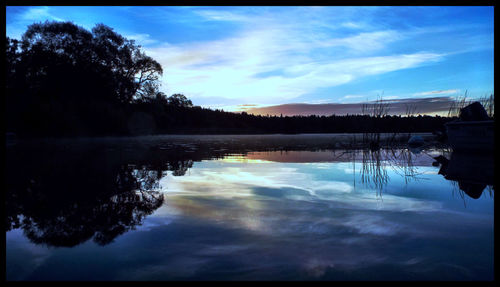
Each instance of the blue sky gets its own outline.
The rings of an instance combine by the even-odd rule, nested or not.
[[[462,95],[467,90],[470,97],[480,97],[494,93],[493,36],[494,16],[492,7],[260,7],[74,7],[39,6],[35,7],[6,7],[7,36],[19,39],[29,24],[46,20],[69,21],[89,29],[98,23],[104,23],[130,39],[135,39],[147,53],[162,64],[164,71],[161,88],[166,94],[183,93],[196,105],[227,110],[238,110],[244,105],[266,106],[293,103],[322,104],[329,103],[353,103],[376,99],[380,94],[386,99],[428,98],[441,96],[445,97]]]

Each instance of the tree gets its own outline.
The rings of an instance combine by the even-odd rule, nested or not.
[[[20,54],[19,52],[20,48],[19,41],[15,39],[10,39],[8,36],[6,39],[6,55],[5,62],[6,80],[5,84],[6,92],[6,107],[14,107],[19,106],[18,99],[12,96],[14,91],[14,87],[20,86],[16,81],[16,76],[15,78],[17,64],[20,60]],[[17,121],[17,115],[14,109],[10,108],[6,108],[7,129],[15,129],[15,124]]]
[[[163,72],[161,65],[150,57],[138,50],[136,50],[134,54],[134,63],[131,69],[131,73],[134,74],[135,86],[135,96],[139,98],[144,97],[149,97],[156,94],[158,90],[158,78]]]
[[[192,107],[193,105],[191,101],[192,100],[190,100],[182,94],[173,94],[172,96],[168,98],[168,103],[171,105],[181,107]]]
[[[168,96],[162,92],[158,92],[157,94],[156,92],[156,100],[159,101],[167,101],[168,103]]]
[[[50,22],[31,24],[22,37],[22,53],[26,66],[29,70],[28,75],[34,77],[49,76],[56,75],[65,79],[75,76],[80,76],[75,80],[82,84],[99,83],[98,89],[108,88],[106,92],[110,92],[115,99],[123,103],[129,103],[135,97],[145,96],[145,92],[152,86],[158,85],[157,81],[163,72],[161,65],[142,51],[140,46],[135,44],[134,40],[128,40],[103,24],[96,25],[91,32],[70,22]],[[62,74],[62,72],[73,72],[70,74]],[[87,83],[83,80],[94,80]],[[49,71],[53,75],[46,75]]]
[[[163,72],[161,65],[142,51],[140,46],[120,35],[107,26],[99,24],[89,31],[70,22],[48,22],[29,25],[20,42],[14,39],[7,39],[6,53],[7,83],[7,103],[12,112],[8,112],[8,128],[19,130],[28,134],[62,134],[73,133],[79,127],[84,130],[109,134],[113,130],[119,130],[118,125],[126,120],[116,118],[126,115],[129,104],[140,98],[153,97],[158,92],[159,78]]]
[[[15,67],[17,63],[20,59],[20,55],[19,51],[20,47],[19,45],[19,41],[15,39],[11,39],[8,37],[6,37],[6,71],[8,76],[12,76],[15,72]],[[7,84],[9,84],[8,81]]]
[[[158,80],[163,72],[161,65],[142,51],[140,46],[135,44],[135,40],[128,40],[115,32],[109,27],[102,24],[98,24],[92,30],[97,51],[103,56],[102,58],[111,60],[106,63],[109,68],[116,72],[118,77],[122,77],[133,82],[132,89],[133,99],[139,99],[146,97],[151,97],[158,89]],[[152,88],[155,92],[150,92]],[[126,100],[130,101],[131,97]]]
[[[153,99],[157,97],[157,96],[160,92],[158,91],[159,87],[159,86],[156,82],[148,81],[143,84],[141,88],[137,90],[135,98],[135,101],[148,101]]]

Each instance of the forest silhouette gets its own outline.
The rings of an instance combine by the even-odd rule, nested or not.
[[[193,106],[192,102],[182,94],[166,95],[159,91],[160,83],[159,79],[163,72],[162,66],[155,60],[145,54],[141,47],[131,40],[125,38],[106,25],[99,24],[89,31],[70,22],[50,22],[30,24],[20,40],[6,38],[6,63],[7,85],[6,108],[7,132],[13,133],[22,138],[51,137],[143,135],[152,134],[228,134],[287,133],[353,133],[376,132],[431,132],[443,129],[443,124],[455,118],[435,116],[375,116],[366,114],[319,116],[268,116],[234,113]]]

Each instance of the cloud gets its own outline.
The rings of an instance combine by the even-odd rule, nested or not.
[[[433,91],[421,92],[413,94],[413,96],[421,96],[434,95],[432,96],[441,95],[450,95],[460,93],[460,89],[451,89],[449,90],[443,90]]]
[[[346,95],[342,97],[338,100],[340,104],[341,103],[354,102],[358,102],[363,98],[367,100],[368,99],[372,97],[367,94],[365,95]],[[331,99],[321,103],[331,103],[332,101]],[[388,98],[389,97],[384,97],[384,99]]]
[[[399,40],[403,39],[403,35],[395,31],[390,30],[386,31],[378,31],[374,32],[360,33],[354,36],[342,38],[334,39],[325,42],[323,45],[331,47],[334,46],[341,46],[357,51],[365,52],[368,51],[379,50],[385,47],[390,43]]]
[[[20,14],[12,19],[11,21],[8,21],[6,28],[6,35],[11,38],[20,39],[26,30],[28,26],[34,23],[42,22],[47,21],[65,21],[65,19],[56,16],[51,13],[51,8],[46,6],[40,6],[36,7],[28,7],[22,10]],[[6,11],[9,12],[9,10]]]
[[[224,11],[212,9],[193,11],[204,19],[218,21],[234,21],[242,23],[235,36],[210,41],[181,43],[165,43],[146,50],[149,54],[164,66],[165,93],[180,91],[192,99],[195,104],[205,98],[220,98],[220,102],[212,102],[211,106],[226,106],[231,105],[223,99],[267,105],[286,102],[303,95],[313,93],[318,89],[339,86],[361,78],[420,66],[443,60],[446,55],[441,53],[421,52],[402,54],[385,54],[381,56],[374,56],[375,52],[385,49],[394,42],[405,39],[406,35],[392,29],[387,29],[364,31],[346,34],[331,32],[341,27],[341,22],[353,26],[355,22],[342,20],[335,26],[335,18],[325,26],[325,21],[318,21],[318,15],[327,16],[331,9],[308,9],[302,8],[288,9],[278,12],[274,9],[262,9],[261,13],[255,13],[254,9]],[[301,14],[301,22],[296,21]]]
[[[364,24],[353,22],[345,22],[341,24],[341,26],[346,28],[357,29],[364,28],[365,26]]]
[[[243,14],[235,13],[227,11],[207,10],[202,10],[198,11],[195,11],[195,13],[207,19],[207,20],[218,21],[241,21],[245,22],[253,20],[252,19],[252,17],[247,16]]]
[[[347,96],[342,97],[346,99],[359,98],[364,97],[361,95],[345,95]]]
[[[22,15],[19,19],[26,21],[39,22],[45,20],[65,21],[64,19],[57,17],[50,13],[50,8],[46,6],[42,7],[32,7],[27,10]]]
[[[328,116],[334,114],[338,115],[355,114],[361,114],[364,103],[349,103],[343,104],[339,103],[319,104],[306,104],[299,103],[295,104],[288,104],[246,109],[247,113],[265,115],[301,115],[305,116],[310,115],[323,115]],[[395,99],[387,100],[389,107],[389,114],[394,115],[405,114],[408,107],[415,107],[418,114],[441,114],[448,111],[449,108],[454,101],[454,99],[449,97],[433,97],[431,98],[423,98]]]
[[[327,41],[317,38],[269,27],[268,29],[246,31],[235,37],[205,42],[184,43],[175,45],[168,43],[146,50],[165,67],[164,81],[168,90],[180,90],[196,102],[196,98],[219,97],[230,99],[239,99],[243,102],[256,102],[260,104],[270,104],[292,99],[313,92],[317,89],[342,85],[363,77],[416,67],[442,60],[445,55],[441,54],[424,52],[373,57],[367,57],[359,55],[364,46],[368,50],[381,49],[395,33],[386,31],[370,33],[362,33],[352,37],[333,39]],[[358,53],[357,57],[316,58],[317,51],[332,50],[340,47]],[[264,77],[258,76],[272,71],[276,71]]]

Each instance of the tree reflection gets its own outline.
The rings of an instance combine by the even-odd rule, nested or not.
[[[26,236],[34,243],[58,247],[71,247],[92,240],[100,245],[109,244],[118,236],[140,225],[147,216],[151,214],[164,203],[164,195],[160,191],[160,180],[165,174],[164,169],[170,169],[174,175],[183,175],[193,164],[192,160],[165,162],[153,162],[146,159],[146,163],[125,163],[131,159],[120,156],[96,155],[89,153],[79,154],[58,152],[41,155],[17,155],[8,160],[6,208],[6,231],[21,228]]]
[[[189,168],[191,168],[193,164],[193,161],[191,160],[187,160],[185,161],[177,161],[169,164],[169,170],[173,170],[172,175],[177,176],[181,176],[185,175],[185,174]]]

